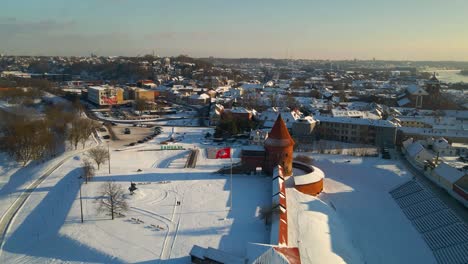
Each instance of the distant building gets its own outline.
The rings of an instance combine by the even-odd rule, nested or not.
[[[208,104],[211,100],[211,98],[208,94],[204,93],[199,95],[198,94],[194,94],[189,97],[189,103],[195,105],[203,105]]]
[[[268,136],[268,131],[265,129],[256,129],[250,131],[249,142],[250,145],[264,145],[264,142]]]
[[[407,97],[410,101],[411,102],[410,106],[417,108],[423,108],[423,98],[424,98],[430,94],[422,87],[418,85],[411,85],[407,87],[406,92]]]
[[[313,135],[314,130],[317,124],[317,122],[313,117],[309,116],[306,117],[295,120],[297,121],[292,124],[292,134],[297,141],[298,139],[298,142],[305,143],[310,143],[316,139]]]
[[[1,78],[13,77],[18,78],[31,78],[31,74],[27,73],[25,73],[18,71],[2,71],[0,75]]]
[[[315,116],[315,118],[318,122],[317,129],[314,129],[315,138],[353,143],[371,144],[380,147],[390,147],[395,145],[396,141],[396,134],[397,128],[395,124],[386,120],[376,120],[356,118],[336,118],[325,116]]]
[[[259,119],[263,122],[263,126],[267,128],[272,128],[276,121],[279,115],[281,115],[282,119],[285,123],[287,128],[292,128],[292,125],[295,121],[303,116],[301,112],[297,110],[291,110],[290,108],[286,107],[280,108],[282,107],[271,107],[265,111],[260,114]]]
[[[105,106],[119,104],[123,103],[123,89],[109,86],[90,86],[92,87],[88,87],[88,101],[99,106]]]
[[[430,152],[419,142],[413,142],[412,138],[409,139],[403,142],[403,152],[407,157],[407,158],[415,163],[419,166],[422,167],[425,165],[426,161],[433,161],[435,157],[435,155]]]
[[[135,92],[135,98],[136,100],[141,99],[147,101],[154,101],[155,97],[155,92],[151,90],[140,89],[136,89]]]
[[[233,118],[247,121],[251,120],[253,116],[253,111],[247,109],[243,107],[233,107],[230,109],[226,109],[224,110],[224,114],[229,115],[231,115]]]
[[[428,94],[428,98],[429,102],[428,106],[433,109],[437,109],[437,106],[439,106],[440,96],[441,95],[440,91],[441,87],[440,82],[437,78],[435,72],[432,77],[426,82],[426,86],[425,88]]]

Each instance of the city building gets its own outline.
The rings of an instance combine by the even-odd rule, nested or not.
[[[92,86],[88,87],[88,101],[99,106],[106,106],[120,104],[124,102],[123,97],[123,89],[109,86]]]
[[[390,147],[395,146],[397,126],[393,123],[387,120],[377,120],[357,118],[337,118],[325,116],[315,116],[315,118],[318,122],[317,127],[314,131],[315,137],[318,139],[322,139],[339,141],[353,143],[371,144],[380,147]]]

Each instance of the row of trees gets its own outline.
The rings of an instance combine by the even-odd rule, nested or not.
[[[67,139],[74,148],[77,149],[78,143],[82,143],[82,148],[85,148],[85,144],[88,139],[96,128],[99,127],[99,124],[92,120],[86,118],[82,118],[78,117],[73,119],[70,124],[67,135]]]
[[[31,105],[33,104],[35,99],[37,99],[41,98],[43,94],[42,90],[37,89],[33,88],[8,88],[7,86],[7,89],[0,90],[0,98],[5,101],[12,104]]]
[[[29,161],[40,159],[47,155],[54,153],[57,143],[55,139],[54,134],[49,127],[47,121],[43,120],[31,120],[24,118],[15,118],[17,119],[7,121],[3,128],[3,133],[2,146],[5,151],[18,162],[25,166]]]
[[[224,137],[228,137],[242,133],[246,131],[249,131],[257,126],[257,124],[252,120],[241,119],[226,115],[221,120],[215,129],[214,137],[219,138]]]
[[[0,144],[3,150],[24,166],[30,161],[43,159],[48,156],[53,156],[57,151],[59,146],[64,145],[66,139],[76,149],[80,142],[84,148],[86,142],[98,125],[95,121],[80,117],[77,113],[67,111],[63,105],[49,106],[44,111],[45,117],[41,119],[35,119],[21,116],[9,115],[4,117],[1,124]]]

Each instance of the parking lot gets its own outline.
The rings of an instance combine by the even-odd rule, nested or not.
[[[117,124],[119,125],[109,127],[113,130],[118,140],[104,139],[104,140],[109,142],[113,148],[119,148],[127,146],[132,143],[136,143],[140,140],[142,140],[147,137],[153,134],[155,127],[150,128],[142,127],[134,127],[131,125]],[[130,129],[130,134],[125,134],[125,130],[126,128]],[[105,132],[101,132],[102,137],[109,134]]]

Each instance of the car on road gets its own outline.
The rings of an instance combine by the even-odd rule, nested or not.
[[[125,128],[124,130],[124,134],[131,134],[131,132],[130,128]]]
[[[110,139],[110,135],[105,135],[104,134],[103,139]]]

